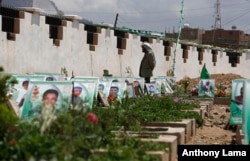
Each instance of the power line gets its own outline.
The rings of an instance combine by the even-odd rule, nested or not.
[[[130,28],[138,28],[136,27],[132,24],[128,22],[127,22],[125,18],[122,18],[124,17],[120,15],[118,21],[119,26],[133,26]]]
[[[250,10],[248,10],[248,11],[232,19],[226,23],[222,25],[225,26],[227,24],[228,24],[234,21],[239,19],[240,18],[244,16],[248,13],[250,12]]]

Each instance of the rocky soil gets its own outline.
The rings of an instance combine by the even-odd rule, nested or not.
[[[205,120],[205,124],[201,127],[197,129],[196,134],[187,144],[202,144],[200,145],[208,144],[217,145],[215,144],[223,145],[227,145],[234,144],[234,138],[233,140],[235,133],[235,127],[229,126],[228,123],[230,115],[230,107],[227,105],[213,105],[213,109],[208,113],[206,115]]]

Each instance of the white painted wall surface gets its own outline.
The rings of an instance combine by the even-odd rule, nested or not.
[[[139,70],[140,62],[143,56],[141,45],[140,36],[132,34],[129,34],[126,48],[123,52],[123,55],[118,55],[118,50],[116,47],[116,43],[117,39],[114,35],[114,31],[109,29],[102,29],[100,34],[98,34],[98,45],[95,46],[95,51],[90,51],[87,42],[87,33],[84,29],[84,24],[79,24],[78,21],[67,21],[67,26],[63,27],[63,40],[60,41],[60,46],[53,45],[53,40],[49,38],[49,25],[45,24],[45,17],[38,14],[25,12],[25,18],[20,20],[20,34],[16,34],[16,41],[11,41],[7,40],[5,32],[0,31],[0,58],[1,62],[0,63],[4,68],[6,72],[13,73],[22,73],[43,72],[60,73],[63,66],[68,70],[69,76],[73,70],[75,75],[82,76],[93,76],[102,77],[103,71],[104,69],[108,69],[113,76],[126,76],[126,67],[130,66],[135,77],[139,77]],[[211,50],[209,49],[204,52],[203,63],[206,63],[206,66],[210,74],[232,73],[241,75],[246,78],[250,78],[250,55],[245,53],[244,52],[240,58],[240,63],[235,67],[231,67],[231,63],[228,63],[229,58],[224,51],[218,53],[216,66],[213,66]],[[187,61],[185,64],[182,55],[182,50],[179,43],[177,47],[175,70],[175,77],[179,80],[187,76],[191,78],[199,77],[203,64],[199,65],[197,48],[191,46],[188,55]],[[172,55],[170,61],[166,61],[166,57],[164,55],[164,48],[162,40],[153,39],[153,43],[152,46],[155,53],[156,61],[156,66],[154,72],[154,76],[165,76],[171,66],[175,44],[172,46]],[[2,22],[0,15],[0,26]]]

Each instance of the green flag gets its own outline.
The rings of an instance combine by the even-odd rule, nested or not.
[[[210,77],[210,76],[206,68],[206,64],[204,64],[201,72],[200,79],[209,79]]]

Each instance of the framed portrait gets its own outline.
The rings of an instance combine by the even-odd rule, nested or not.
[[[141,89],[141,85],[140,82],[138,80],[134,80],[136,81],[133,81],[133,85],[134,93],[135,97],[142,97],[144,93],[142,87]]]
[[[154,83],[146,83],[147,92],[148,94],[153,96],[154,95],[156,94],[156,84]]]
[[[139,87],[138,87],[141,92],[140,94],[142,94],[143,96],[144,92],[145,82],[144,78],[138,77],[140,78],[136,77],[134,79],[134,83],[139,84]],[[136,92],[136,90],[134,91]],[[136,89],[136,88],[135,87],[135,89]],[[136,94],[136,95],[137,95],[138,94]]]

